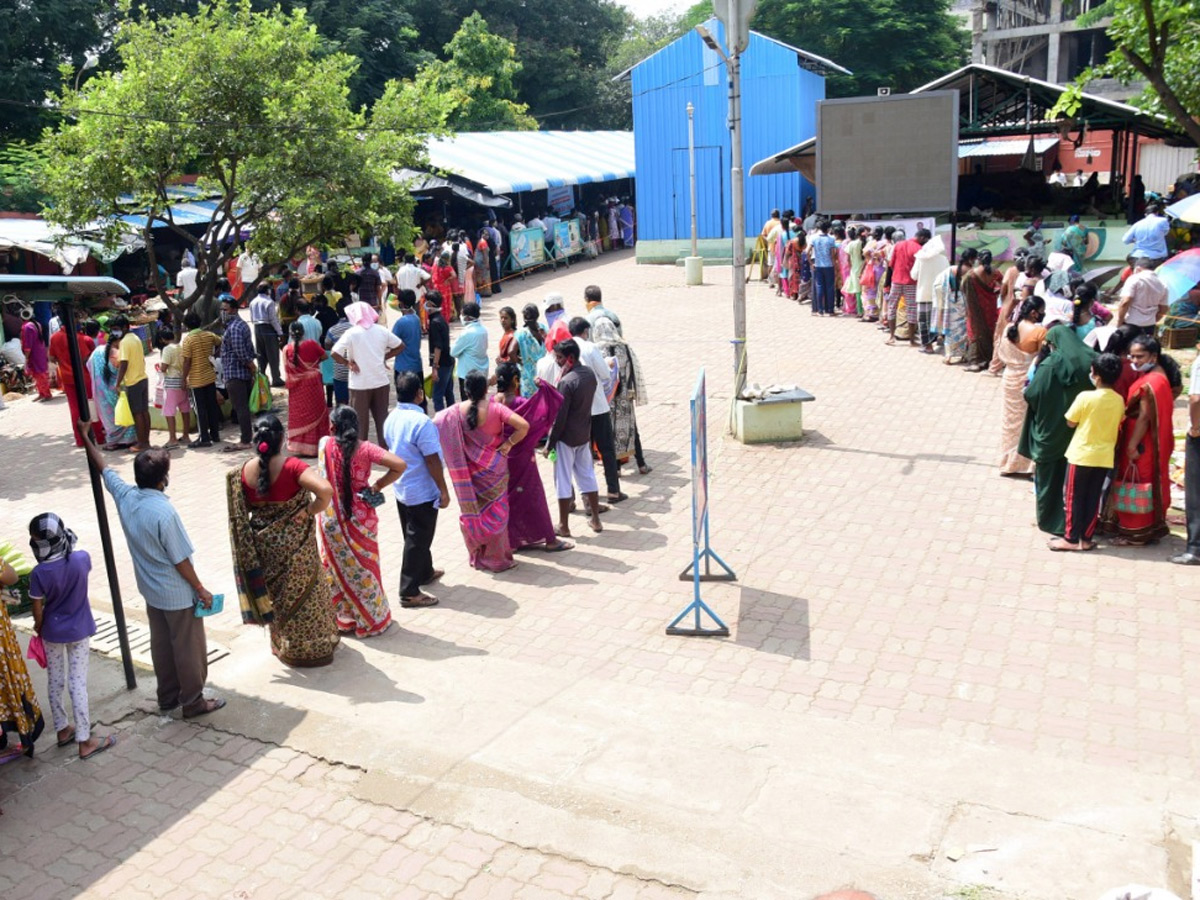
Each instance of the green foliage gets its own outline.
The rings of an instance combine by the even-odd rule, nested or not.
[[[0,148],[0,209],[18,212],[39,213],[47,200],[38,183],[45,165],[45,156],[39,147],[22,142],[15,142]]]
[[[598,106],[593,115],[593,127],[607,129],[630,129],[632,125],[631,86],[628,78],[614,81],[616,77],[684,34],[694,26],[688,23],[692,13],[681,15],[664,14],[638,19],[630,15],[624,37],[610,56],[608,64],[597,85]],[[711,16],[711,0],[705,0],[699,7],[708,6]],[[706,16],[698,19],[703,22]]]
[[[1200,80],[1196,76],[1196,60],[1200,58],[1200,0],[1108,0],[1103,7],[1114,19],[1106,30],[1115,48],[1103,64],[1083,72],[1075,82],[1080,89],[1095,78],[1114,78],[1125,83],[1144,80],[1150,85],[1137,102],[1150,112],[1169,116],[1196,142],[1200,144]],[[1066,109],[1061,101],[1053,113]]]
[[[966,63],[968,36],[950,9],[950,0],[881,0],[867,5],[854,0],[761,0],[751,26],[757,31],[822,56],[854,72],[852,76],[830,75],[827,92],[832,97],[875,94],[877,87],[888,86],[895,92],[907,92]]]
[[[289,258],[308,243],[337,241],[348,232],[372,230],[396,234],[410,216],[412,201],[389,177],[394,165],[420,165],[415,145],[373,135],[363,114],[350,108],[348,87],[358,62],[344,53],[322,53],[321,39],[303,12],[253,12],[247,0],[219,0],[195,14],[126,23],[115,38],[121,73],[103,72],[76,91],[65,85],[59,98],[66,118],[61,128],[43,139],[47,156],[45,186],[52,202],[46,217],[72,230],[101,221],[106,244],[114,245],[122,228],[115,217],[125,211],[120,195],[133,194],[139,212],[147,211],[183,239],[195,240],[172,221],[168,209],[168,187],[184,173],[198,176],[197,184],[218,194],[214,233],[254,232],[248,246],[268,265]],[[197,248],[208,275],[195,296],[181,300],[181,309],[211,295],[215,279],[236,248],[213,240]],[[154,230],[144,232],[153,262]]]
[[[515,81],[522,69],[512,42],[491,32],[485,19],[477,12],[464,19],[459,29],[444,48],[447,58],[433,61],[421,67],[412,86],[404,89],[414,103],[429,102],[436,122],[453,130],[472,131],[537,129],[537,122],[527,114],[528,106],[517,101]]]
[[[629,14],[612,0],[442,0],[433,3],[409,0],[417,29],[426,48],[448,45],[465,20],[478,9],[485,17],[491,33],[511,40],[522,68],[514,75],[515,101],[535,110],[543,128],[594,128],[599,91],[609,58],[623,37]]]

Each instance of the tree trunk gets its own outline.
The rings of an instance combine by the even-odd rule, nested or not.
[[[1193,143],[1200,147],[1200,123],[1191,115],[1167,82],[1160,68],[1152,66],[1133,51],[1127,48],[1122,48],[1122,53],[1133,67],[1146,78],[1150,85],[1158,94],[1164,106]]]

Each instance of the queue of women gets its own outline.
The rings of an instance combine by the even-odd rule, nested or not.
[[[1146,264],[1135,261],[1122,273],[1120,297],[1112,310],[1098,301],[1098,289],[1081,274],[1086,235],[1075,216],[1046,257],[1022,247],[1008,269],[1001,273],[989,252],[966,248],[951,266],[941,237],[920,228],[911,239],[900,229],[817,221],[808,233],[786,213],[767,222],[760,239],[777,293],[801,302],[811,297],[813,314],[852,317],[886,331],[889,345],[907,327],[910,344],[924,353],[941,356],[944,364],[1003,378],[999,474],[1034,478],[1038,527],[1049,535],[1052,550],[1091,550],[1093,530],[1108,534],[1114,546],[1139,546],[1158,542],[1168,534],[1167,515],[1171,497],[1170,460],[1174,448],[1173,407],[1183,387],[1180,368],[1155,337],[1154,322],[1164,314],[1166,293]],[[1104,459],[1104,479],[1082,501],[1093,509],[1079,510],[1070,457],[1077,455],[1082,427],[1073,407],[1081,393],[1110,388],[1120,400],[1124,414],[1115,418]],[[1099,356],[1113,356],[1118,367],[1109,385],[1094,368]],[[1070,517],[1091,524],[1068,534]],[[1131,310],[1150,299],[1140,318]],[[1185,553],[1172,561],[1188,562],[1193,555]],[[1109,371],[1114,363],[1107,360],[1099,369]]]
[[[520,332],[512,309],[500,310],[504,329],[494,375],[459,364],[461,400],[426,418],[424,389],[416,372],[396,370],[397,403],[384,425],[386,447],[370,441],[354,408],[338,403],[314,426],[310,408],[325,403],[318,374],[324,351],[294,322],[285,360],[288,369],[289,421],[294,404],[302,426],[288,427],[273,413],[256,419],[252,439],[253,457],[227,474],[227,499],[235,578],[244,622],[268,627],[272,651],[287,666],[321,666],[330,663],[342,634],[365,638],[384,633],[393,619],[381,573],[378,510],[386,501],[383,491],[393,485],[405,538],[399,599],[404,607],[431,606],[438,601],[421,589],[444,574],[432,565],[431,546],[438,508],[445,508],[451,489],[458,500],[460,530],[473,568],[501,573],[517,565],[513,551],[530,547],[555,553],[573,548],[565,530],[554,525],[534,455],[558,418],[564,399],[555,386],[559,374],[552,350],[568,337],[560,297],[547,298],[549,328],[542,328],[537,305],[525,306]],[[602,307],[594,335],[610,370],[597,378],[610,398],[621,457],[635,457],[641,472],[647,472],[632,407],[641,400],[636,357]],[[433,290],[424,297],[429,314],[439,315],[442,298]],[[366,316],[355,327],[367,332],[382,327]],[[304,383],[293,378],[300,370],[313,373]],[[316,455],[315,469],[299,457]],[[590,402],[583,413],[590,424]]]

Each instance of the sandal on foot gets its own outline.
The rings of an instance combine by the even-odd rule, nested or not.
[[[646,475],[651,473],[652,469],[649,465],[642,465],[638,467],[639,474]]]
[[[431,595],[422,593],[414,597],[401,598],[401,605],[405,608],[413,608],[430,607],[438,604],[438,599]]]
[[[61,748],[66,747],[76,743],[76,730],[73,728],[69,728],[69,735],[65,738],[57,740],[56,747]]]
[[[431,583],[443,577],[445,573],[444,570],[438,569],[433,569],[429,577],[422,582],[423,585]]]
[[[606,501],[611,504],[616,504],[628,499],[628,495],[622,492],[619,492],[615,495],[610,494],[606,496]]]
[[[199,717],[219,710],[226,706],[226,700],[218,698],[214,698],[205,700],[202,707],[196,711],[190,712],[184,711],[183,718],[188,719]]]
[[[90,759],[97,755],[102,753],[116,744],[116,737],[113,735],[108,735],[100,745],[87,754],[80,754],[79,758],[85,760]]]
[[[560,537],[554,544],[543,544],[543,550],[548,553],[561,552],[575,548],[575,543],[565,540]]]

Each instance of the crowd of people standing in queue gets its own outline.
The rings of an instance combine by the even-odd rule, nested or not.
[[[757,254],[761,277],[795,302],[810,302],[813,316],[841,316],[877,326],[892,346],[905,336],[918,352],[941,357],[944,364],[1003,378],[999,474],[1034,479],[1038,528],[1051,536],[1047,546],[1056,551],[1092,550],[1097,530],[1110,535],[1113,546],[1139,546],[1157,542],[1168,534],[1167,515],[1171,496],[1170,459],[1175,446],[1173,408],[1184,387],[1181,369],[1160,343],[1155,330],[1169,312],[1168,290],[1153,270],[1168,258],[1166,235],[1170,224],[1153,203],[1123,238],[1132,250],[1115,296],[1106,306],[1082,273],[1088,232],[1074,214],[1051,247],[1046,245],[1039,218],[1032,222],[1009,268],[1003,272],[987,250],[964,249],[952,265],[942,237],[921,226],[909,237],[901,227],[861,225],[811,216],[802,221],[775,210],[760,234]],[[1171,562],[1200,565],[1200,361],[1192,368],[1185,456],[1186,547]]]
[[[481,320],[480,293],[455,308],[428,278],[415,278],[393,298],[398,315],[389,329],[380,317],[390,301],[381,281],[360,277],[344,297],[325,274],[318,295],[305,295],[292,284],[277,298],[262,287],[250,304],[248,323],[231,292],[221,293],[222,335],[203,328],[194,311],[186,314],[181,338],[165,327],[160,333],[161,406],[174,412],[195,412],[198,437],[187,446],[203,450],[221,440],[217,385],[232,404],[240,440],[224,449],[251,451],[250,458],[227,473],[226,494],[233,566],[243,622],[267,627],[273,654],[290,667],[330,664],[342,635],[368,637],[386,632],[393,617],[381,571],[378,515],[391,489],[404,535],[399,593],[401,607],[429,607],[439,601],[425,589],[443,576],[431,553],[439,515],[455,496],[469,564],[482,571],[503,572],[516,565],[515,550],[565,551],[573,549],[570,515],[581,505],[589,530],[602,532],[601,515],[622,500],[620,467],[631,461],[648,475],[634,409],[648,398],[638,359],[597,285],[586,288],[578,316],[566,316],[567,300],[555,293],[521,309],[500,308],[501,339],[495,348]],[[167,495],[175,433],[164,447],[149,446],[148,403],[150,377],[142,343],[122,314],[103,323],[86,322],[79,337],[98,421],[86,424],[71,406],[77,439],[94,461],[117,508],[148,615],[159,708],[192,718],[222,708],[224,700],[205,697],[206,653],[204,618],[215,602],[193,565],[194,546]],[[86,647],[94,628],[87,601],[86,556],[57,516],[47,512],[31,523],[31,539],[40,564],[73,558],[72,576],[45,577],[46,623],[68,616],[76,625],[65,630],[47,626],[44,636],[56,662],[49,675],[51,708],[60,746],[76,743],[83,758],[108,750],[116,742],[90,733],[86,697]],[[7,665],[0,700],[0,722],[19,736],[28,755],[44,725],[30,681],[6,615],[0,629]],[[250,415],[246,398],[258,373],[280,373],[288,400],[286,415]],[[134,451],[134,485],[114,473],[103,450]],[[539,450],[552,461],[555,507],[547,499],[536,459]],[[75,724],[67,720],[61,694],[69,680]],[[117,425],[116,407],[123,399],[135,425]],[[462,321],[452,341],[447,314]],[[16,575],[4,567],[0,580],[9,585]],[[596,460],[603,470],[604,495],[595,471]]]

